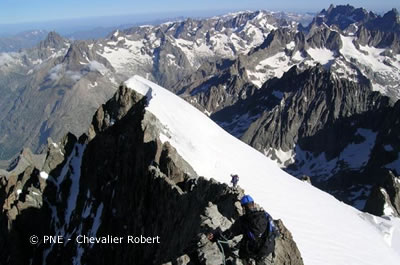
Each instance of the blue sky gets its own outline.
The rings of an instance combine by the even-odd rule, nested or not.
[[[0,24],[8,24],[72,18],[103,16],[110,16],[126,14],[151,13],[163,13],[165,12],[185,14],[185,12],[192,11],[222,10],[260,9],[290,11],[311,11],[315,12],[328,7],[331,2],[336,5],[348,3],[356,7],[362,6],[367,9],[380,12],[389,10],[394,7],[399,9],[400,5],[400,1],[396,0],[361,0],[345,1],[311,0],[304,1],[296,0],[201,0],[197,1],[181,0],[142,0],[138,1],[132,0],[32,0],[0,0]]]
[[[346,1],[324,0],[201,0],[194,1],[190,0],[91,0],[0,0],[0,37],[4,37],[28,30],[43,29],[49,31],[53,30],[64,35],[79,31],[92,30],[99,27],[108,29],[127,25],[132,26],[138,23],[151,23],[157,20],[169,19],[182,16],[187,17],[204,17],[224,14],[232,11],[247,10],[257,10],[262,9],[272,11],[319,12],[324,8],[328,8],[331,3],[335,5],[349,4],[358,7],[362,7],[380,13],[386,12],[393,8],[400,10],[400,0],[350,0]]]

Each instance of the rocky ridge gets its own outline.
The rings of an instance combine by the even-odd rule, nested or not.
[[[170,145],[159,140],[160,124],[152,114],[144,110],[146,98],[121,85],[113,98],[97,110],[87,134],[78,139],[72,134],[66,135],[60,144],[49,142],[45,162],[27,165],[23,172],[16,174],[12,172],[1,178],[0,201],[3,210],[0,216],[0,229],[2,240],[0,244],[0,261],[5,264],[68,264],[72,263],[87,264],[125,264],[133,261],[137,264],[176,264],[215,264],[223,260],[216,244],[204,241],[204,233],[218,226],[226,228],[241,214],[237,202],[243,191],[234,189],[222,184],[198,176]],[[77,235],[104,236],[111,234],[115,236],[134,235],[159,236],[162,243],[150,245],[122,244],[117,246],[98,244],[77,244],[72,241],[62,244],[48,244],[42,241],[35,245],[29,244],[29,237],[33,234],[40,236],[51,234],[72,238]],[[285,228],[280,220],[276,222],[283,236],[278,241],[276,264],[303,264],[300,254],[289,232]]]

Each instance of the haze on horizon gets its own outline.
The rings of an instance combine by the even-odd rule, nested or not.
[[[52,1],[48,0],[25,1],[19,0],[3,0],[0,4],[0,33],[16,33],[20,31],[31,29],[40,29],[66,31],[73,28],[80,29],[98,27],[107,27],[131,23],[137,23],[177,17],[201,17],[217,15],[242,10],[257,10],[261,9],[273,11],[302,12],[312,12],[316,13],[327,8],[332,4],[337,5],[350,4],[357,8],[362,7],[368,10],[378,13],[386,12],[394,8],[400,9],[400,4],[398,0],[387,0],[383,1],[373,0],[349,0],[345,1],[323,0],[311,0],[304,2],[296,0],[268,0],[246,0],[242,1],[234,0],[206,0],[195,2],[180,0],[152,0],[142,1],[116,0],[111,3],[105,0],[89,0],[85,1],[71,0]]]

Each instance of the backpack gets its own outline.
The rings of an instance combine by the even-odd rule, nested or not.
[[[247,214],[244,223],[244,235],[246,239],[246,246],[247,250],[246,252],[250,253],[254,256],[263,257],[268,255],[274,251],[275,247],[275,239],[279,233],[275,225],[271,216],[267,212],[263,211],[257,211]]]

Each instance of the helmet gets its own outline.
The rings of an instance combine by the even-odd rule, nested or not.
[[[244,195],[241,200],[240,203],[241,201],[241,205],[244,205],[254,202],[253,198],[249,195]]]

